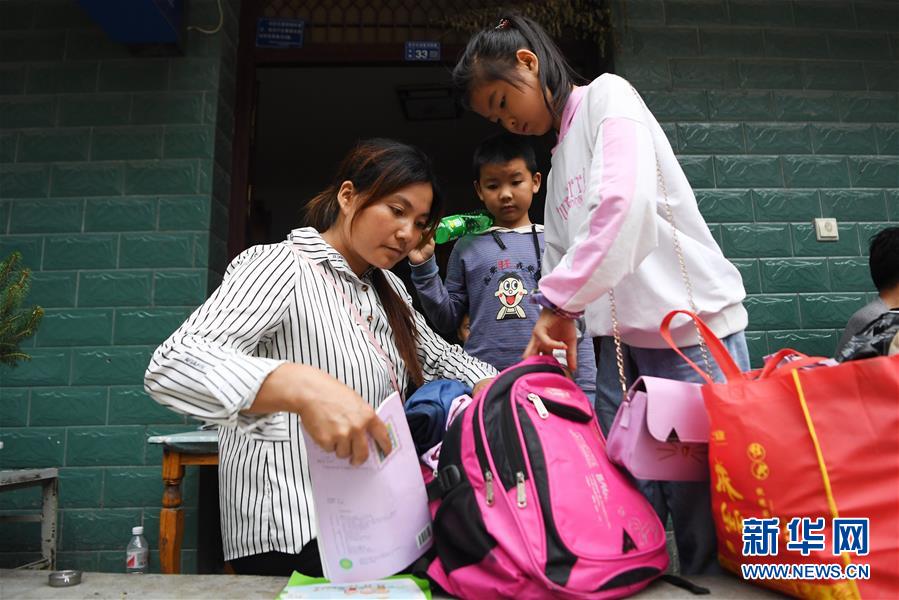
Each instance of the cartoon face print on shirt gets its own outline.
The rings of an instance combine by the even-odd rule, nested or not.
[[[500,278],[498,288],[494,295],[499,299],[501,306],[495,320],[514,319],[526,319],[526,313],[519,305],[528,292],[523,281],[520,276],[514,273],[506,273]]]

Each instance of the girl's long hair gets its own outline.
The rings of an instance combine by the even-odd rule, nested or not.
[[[538,76],[545,104],[555,119],[561,116],[573,85],[584,81],[570,66],[555,42],[537,22],[517,12],[507,12],[496,22],[471,37],[452,73],[453,85],[463,93],[463,100],[468,106],[471,93],[480,85],[499,80],[506,81],[520,90],[522,83],[517,70],[518,59],[516,54],[519,49],[528,49],[537,56],[539,63]],[[546,89],[550,92],[552,99],[547,98]]]
[[[321,232],[328,230],[337,220],[340,210],[337,194],[343,181],[351,181],[359,197],[354,216],[373,203],[410,185],[421,183],[431,184],[433,197],[424,240],[431,235],[442,213],[442,199],[438,189],[430,159],[418,148],[391,140],[376,138],[359,142],[342,161],[331,184],[307,203],[304,212],[305,223]],[[375,267],[371,274],[372,284],[387,315],[399,353],[414,384],[419,387],[423,382],[422,368],[417,353],[417,331],[410,307],[394,290],[381,269]]]

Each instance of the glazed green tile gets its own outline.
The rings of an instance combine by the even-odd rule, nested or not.
[[[820,291],[828,291],[830,287],[827,269],[827,264],[824,259],[808,258],[770,258],[761,260],[761,271],[762,289],[767,293],[813,292]]]
[[[98,556],[96,552],[86,551],[84,552],[57,552],[57,568],[61,570],[78,570],[84,572],[98,572]]]
[[[678,88],[731,88],[736,87],[737,75],[735,63],[731,60],[724,60],[701,58],[689,58],[685,59],[670,59],[671,76],[673,85]]]
[[[173,160],[171,161],[161,161],[129,163],[126,169],[126,177],[125,190],[127,194],[189,194],[197,192],[197,180],[198,176],[197,165],[196,161]]]
[[[30,29],[34,22],[34,3],[27,0],[16,0],[0,3],[0,30],[17,30]]]
[[[71,359],[71,350],[65,349],[28,348],[27,353],[31,356],[30,360],[22,361],[14,368],[6,366],[0,366],[0,380],[3,386],[56,386],[68,384]]]
[[[635,87],[640,90],[665,90],[671,88],[671,78],[670,69],[667,61],[651,61],[635,60],[629,61],[622,57],[616,65],[617,71]]]
[[[12,212],[9,225],[10,233],[56,233],[81,231],[83,218],[83,202],[74,199],[58,200],[29,199],[12,201]]]
[[[62,466],[65,452],[65,430],[61,428],[20,428],[16,429],[0,429],[0,441],[4,442],[4,447],[0,454],[0,469],[54,467]]]
[[[627,2],[626,11],[627,23],[645,22],[660,23],[664,23],[664,17],[663,0],[631,0]]]
[[[629,56],[637,57],[641,60],[651,60],[655,57],[684,56],[694,56],[698,54],[698,38],[695,28],[682,28],[639,26],[630,28],[628,36],[624,43]]]
[[[732,28],[722,29],[710,29],[700,28],[700,35],[701,50],[703,55],[725,57],[752,56],[759,56],[763,54],[764,41],[761,29],[736,29]]]
[[[122,235],[121,256],[120,266],[125,267],[191,267],[193,258],[193,235],[188,233],[166,234],[160,233],[146,234],[128,233]]]
[[[899,190],[886,190],[885,193],[890,221],[899,221]]]
[[[40,510],[42,503],[40,486],[34,486],[17,489],[6,489],[0,497],[0,509],[5,515],[15,511],[34,509]],[[0,530],[0,535],[2,535],[2,530]],[[0,544],[0,548],[5,547]]]
[[[759,264],[758,260],[754,259],[733,259],[731,261],[738,270],[742,278],[744,287],[747,294],[752,294],[761,293],[761,284]]]
[[[889,56],[890,47],[887,35],[870,32],[832,31],[826,35],[832,58],[849,60],[854,59],[869,59],[878,60]]]
[[[20,134],[18,154],[18,162],[81,161],[88,159],[88,151],[90,134],[88,130],[69,130],[24,131]]]
[[[786,187],[800,188],[849,187],[849,176],[845,157],[815,156],[783,156],[783,168]]]
[[[779,349],[784,348],[790,348],[811,356],[819,356],[830,357],[834,354],[839,337],[837,332],[832,330],[794,330],[785,331],[771,331],[767,333],[770,347]]]
[[[98,64],[94,62],[63,62],[59,63],[36,65],[32,65],[28,71],[26,87],[26,93],[31,94],[86,93],[95,92],[97,88],[97,80]]]
[[[49,169],[42,165],[0,165],[0,188],[3,198],[38,198],[47,196],[49,187]]]
[[[34,272],[41,268],[43,253],[43,237],[39,236],[13,235],[0,236],[0,255],[5,257],[14,251],[19,251],[22,255],[22,265],[30,269]]]
[[[215,128],[207,126],[181,126],[167,128],[164,141],[164,158],[212,158],[215,145]]]
[[[811,126],[812,132],[813,148],[816,154],[875,154],[877,147],[874,134],[874,127],[870,125],[852,125],[829,124],[825,125],[815,125]]]
[[[833,217],[843,221],[888,221],[885,198],[881,190],[839,189],[821,191],[822,214],[826,217]]]
[[[773,124],[749,124],[745,125],[746,133],[746,144],[748,152],[754,154],[807,153],[811,153],[811,145],[808,125],[802,124],[793,124],[775,123]]]
[[[147,394],[142,386],[112,386],[109,390],[109,411],[108,420],[110,425],[127,425],[134,424],[138,425],[157,424],[185,424],[185,417],[151,399]]]
[[[77,3],[60,2],[36,2],[34,21],[37,27],[48,29],[79,29],[95,27],[87,12]]]
[[[801,66],[800,62],[777,60],[738,60],[738,67],[739,74],[738,79],[739,87],[749,89],[793,89],[802,87],[801,72]]]
[[[857,227],[854,223],[842,223],[838,224],[839,240],[835,241],[817,241],[814,224],[792,224],[794,253],[796,257],[839,256],[859,256],[859,243]]]
[[[781,121],[840,121],[841,103],[833,93],[811,92],[795,92],[793,93],[774,93],[773,98],[774,116]]]
[[[141,426],[104,426],[100,427],[71,427],[67,429],[66,466],[95,466],[134,465],[143,463],[143,448],[146,438],[145,428]]]
[[[707,222],[721,223],[725,222],[754,222],[752,199],[749,190],[697,190],[695,194],[700,211]]]
[[[161,198],[159,205],[159,231],[174,230],[204,230],[208,228],[210,223],[210,198],[203,196],[181,196],[170,198]]]
[[[715,183],[713,160],[711,156],[700,156],[680,155],[678,160],[684,173],[691,185],[694,189],[709,188],[715,188]]]
[[[31,401],[30,426],[37,426],[102,425],[106,423],[107,413],[107,398],[108,392],[106,388],[86,387],[70,387],[68,388],[38,388],[33,391]]]
[[[871,280],[868,262],[867,258],[833,258],[828,261],[833,292],[849,292],[872,291],[874,287]]]
[[[37,333],[37,345],[45,347],[68,346],[105,345],[110,343],[112,337],[113,309],[47,309]]]
[[[68,468],[60,469],[59,480],[59,504],[61,508],[95,508],[101,505],[104,470],[100,468]]]
[[[665,4],[666,10],[666,19],[669,24],[684,24],[694,26],[700,24],[722,24],[728,22],[727,9],[723,0],[666,0]]]
[[[14,568],[30,561],[40,559],[40,543],[41,535],[39,522],[13,522],[0,525],[0,561],[8,557],[7,552],[12,552],[9,563],[4,564],[3,568]]]
[[[217,90],[219,82],[219,61],[213,58],[183,58],[172,61],[169,77],[169,90]]]
[[[74,234],[66,235],[48,236],[46,240],[43,268],[48,270],[67,269],[98,269],[116,267],[118,235],[112,234]]]
[[[731,23],[735,25],[749,25],[788,26],[793,24],[792,8],[788,3],[778,2],[771,2],[767,0],[729,0],[728,4]]]
[[[155,230],[157,222],[157,199],[153,197],[128,196],[116,198],[94,198],[86,200],[84,226],[85,231],[132,231]]]
[[[25,427],[28,423],[29,401],[30,390],[26,388],[10,388],[0,387],[0,428],[21,427]]]
[[[26,70],[25,65],[10,65],[0,64],[0,95],[15,95],[24,93],[25,86]]]
[[[879,232],[888,227],[895,227],[895,224],[884,222],[878,222],[876,223],[858,223],[858,233],[862,256],[869,256],[870,245],[872,238],[878,234]]]
[[[847,122],[861,122],[865,123],[876,122],[899,122],[899,97],[895,94],[875,92],[846,94],[841,98],[838,106],[840,113],[840,120]]]
[[[659,121],[704,120],[708,120],[708,102],[705,91],[684,91],[672,92],[648,91],[642,95],[653,114]]]
[[[203,93],[183,93],[136,94],[133,99],[132,116],[132,123],[139,125],[162,124],[174,125],[179,124],[198,124],[203,122]]]
[[[849,157],[849,174],[853,187],[872,187],[899,188],[899,162],[893,157]]]
[[[104,95],[80,95],[60,96],[59,120],[61,126],[83,126],[87,125],[104,126],[122,125],[129,122],[131,111],[131,96],[124,94],[106,94]]]
[[[120,195],[123,191],[123,169],[120,164],[112,163],[79,163],[71,165],[53,165],[51,174],[52,180],[51,195],[56,197],[69,196],[83,197],[88,196],[101,196]]]
[[[740,153],[744,151],[743,131],[740,123],[683,123],[677,125],[677,130],[680,152],[686,154],[698,154],[721,153],[729,154]]]
[[[864,65],[865,76],[867,83],[867,89],[879,91],[899,91],[899,66],[894,62],[869,62]]]
[[[817,190],[794,190],[772,189],[770,190],[753,190],[752,194],[755,208],[756,220],[762,222],[775,222],[808,221],[816,217],[822,216],[818,194]]]
[[[152,282],[152,273],[148,271],[100,271],[81,273],[78,294],[78,306],[145,306],[150,304],[150,298]]]
[[[143,381],[143,376],[149,361],[152,349],[144,347],[109,347],[105,348],[74,350],[72,373],[72,385],[135,385]]]
[[[714,158],[717,183],[719,187],[728,188],[769,187],[781,187],[783,183],[783,177],[780,160],[775,156],[718,156]]]
[[[749,314],[749,328],[755,330],[763,330],[799,327],[799,303],[795,294],[789,295],[755,295],[749,296],[744,300],[744,304]]]
[[[189,306],[197,306],[205,300],[207,293],[207,277],[205,268],[187,271],[159,271],[154,274],[154,290],[153,303],[158,306],[172,305]]]
[[[104,60],[126,58],[132,58],[132,54],[127,45],[113,41],[105,32],[98,28],[81,30],[73,30],[68,32],[66,54],[67,60],[88,60],[99,59]]]
[[[878,144],[879,154],[886,155],[899,155],[899,126],[893,125],[878,125],[876,128],[876,136]]]
[[[708,92],[709,112],[711,119],[718,120],[752,121],[759,120],[770,120],[772,113],[772,101],[770,92],[744,91],[730,91],[711,90]]]
[[[862,63],[848,63],[844,61],[834,61],[830,62],[820,61],[808,61],[802,64],[803,80],[805,89],[832,90],[844,90],[853,91],[867,88],[864,68]]]
[[[854,294],[808,294],[800,295],[800,309],[802,317],[802,327],[810,329],[833,328],[844,328],[850,317],[867,303],[864,294],[858,293]]]
[[[91,145],[91,160],[122,160],[145,159],[157,159],[162,157],[163,128],[159,127],[119,127],[117,128],[95,128],[93,134]]]
[[[851,3],[840,1],[800,0],[793,0],[793,10],[796,26],[813,29],[820,28],[837,28],[842,29],[854,22],[854,17]]]
[[[213,194],[213,176],[214,172],[213,161],[201,159],[197,161],[199,168],[199,182],[198,180],[196,191],[201,194]]]
[[[139,60],[111,60],[102,62],[99,71],[98,89],[102,92],[133,92],[165,89],[167,81],[170,61],[158,59],[141,59]]]
[[[161,467],[141,467],[113,468],[107,469],[105,486],[104,507],[133,507],[154,506],[159,505],[163,490],[163,482],[161,476]]]
[[[896,23],[899,22],[899,5],[891,2],[853,2],[855,16],[859,29],[882,30],[896,32]]]
[[[7,163],[15,162],[16,157],[19,134],[18,132],[0,132],[0,162]]]
[[[801,31],[794,29],[788,30],[766,30],[765,35],[765,56],[775,57],[805,59],[824,58],[828,57],[827,38],[819,32]]]
[[[125,565],[123,544],[127,544],[131,528],[140,523],[140,509],[107,509],[99,510],[93,509],[74,509],[66,511],[60,534],[60,550],[68,551],[79,550],[116,550],[123,570]],[[123,543],[123,532],[125,539]]]
[[[191,312],[189,308],[148,308],[144,309],[121,309],[116,311],[114,344],[119,345],[151,345],[155,346],[161,343],[173,332],[178,328]]]
[[[56,96],[25,96],[23,97],[6,97],[0,98],[0,129],[26,128],[33,127],[53,127],[56,114]]]
[[[789,226],[785,224],[747,224],[726,224],[722,226],[723,250],[728,257],[741,258],[787,256],[792,255]]]

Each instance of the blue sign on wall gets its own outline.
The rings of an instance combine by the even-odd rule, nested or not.
[[[440,42],[434,41],[405,41],[405,61],[441,61],[441,47]]]
[[[264,48],[303,48],[305,21],[300,19],[284,19],[258,18],[257,23],[256,46]]]

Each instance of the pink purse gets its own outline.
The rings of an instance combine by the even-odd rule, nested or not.
[[[607,445],[608,459],[628,470],[635,478],[650,480],[701,481],[709,479],[708,454],[709,423],[701,392],[701,384],[645,376],[639,378],[630,389],[622,403],[610,430]]]

